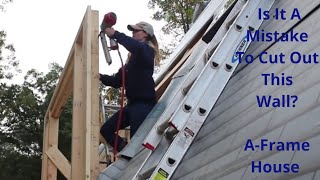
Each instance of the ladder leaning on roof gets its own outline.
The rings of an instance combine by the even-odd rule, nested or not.
[[[169,123],[178,133],[164,156],[152,174],[150,179],[169,179],[172,175],[184,156],[208,115],[210,110],[211,110],[224,89],[236,68],[239,62],[239,58],[235,52],[245,52],[250,44],[251,42],[246,39],[247,31],[253,31],[259,28],[263,21],[264,20],[259,20],[257,15],[259,10],[266,11],[270,10],[275,0],[249,0],[222,41],[202,72],[192,87],[189,94],[173,116]]]
[[[150,178],[156,180],[170,179],[185,154],[193,141],[214,105],[224,89],[236,68],[239,62],[236,52],[245,52],[250,44],[251,42],[246,39],[247,31],[253,31],[259,28],[263,21],[258,19],[258,12],[260,8],[263,11],[268,11],[272,6],[275,0],[249,0],[244,7],[221,42],[201,73],[190,89],[188,94],[170,119],[168,125],[174,128],[167,129],[167,125],[163,124],[159,127],[161,132],[162,131],[167,130],[165,134],[170,134],[175,136],[170,146],[153,172]]]
[[[202,69],[204,68],[209,58],[217,47],[227,32],[230,26],[243,7],[246,3],[246,0],[236,0],[233,4],[228,7],[224,12],[223,10],[224,4],[220,7],[216,9],[216,12],[213,16],[213,20],[205,33],[199,42],[194,46],[194,50],[190,56],[188,61],[192,62],[183,68],[182,72],[178,72],[175,76],[183,81],[179,91],[175,92],[175,95],[171,102],[158,120],[157,124],[151,130],[148,135],[144,141],[144,146],[153,151],[149,151],[148,157],[146,159],[140,167],[138,171],[132,179],[144,179],[150,176],[152,172],[160,161],[162,156],[163,156],[170,145],[170,142],[162,135],[165,128],[168,127],[168,121],[174,113],[181,102],[183,102],[183,97],[187,94],[190,89],[192,85],[200,74]],[[188,73],[186,74],[185,70],[188,70]],[[221,15],[221,11],[223,12]]]
[[[164,120],[168,119],[175,110],[186,94],[181,90],[190,87],[205,65],[207,58],[199,59],[201,66],[196,67],[193,61],[199,58],[192,59],[188,56],[191,54],[196,54],[194,52],[205,49],[205,46],[193,46],[192,49],[188,50],[199,39],[212,21],[214,13],[218,15],[227,0],[212,0],[191,27],[175,50],[170,56],[170,64],[175,62],[181,58],[178,64],[167,74],[166,73],[171,67],[171,65],[165,68],[160,72],[156,82],[158,81],[157,87],[161,87],[161,83],[165,88],[167,81],[164,79],[170,79],[170,74],[177,68],[179,63],[186,60],[187,61],[179,71],[179,73],[175,74],[170,83],[166,91],[147,118],[140,127],[127,146],[118,154],[134,158],[129,162],[120,157],[116,162],[112,164],[100,174],[99,178],[104,180],[108,179],[131,179],[132,176],[127,176],[128,172],[123,171],[132,166],[140,168],[141,166],[137,166],[133,165],[136,159],[140,159],[144,152],[148,152],[148,148],[143,151],[144,147],[140,145],[142,144],[149,131],[153,128],[155,122],[160,119]],[[188,78],[187,82],[184,83],[186,75],[190,71],[192,71],[192,78]],[[162,87],[157,90],[162,91]],[[172,103],[176,105],[171,106]],[[165,110],[166,108],[166,112],[162,112]],[[136,169],[131,172],[136,171]],[[200,54],[204,53],[197,53]]]

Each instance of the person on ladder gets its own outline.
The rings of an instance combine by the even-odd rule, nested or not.
[[[102,125],[100,132],[104,139],[113,147],[116,143],[118,153],[126,146],[127,142],[118,136],[116,137],[115,133],[118,129],[123,129],[128,126],[130,126],[130,137],[132,137],[152,109],[156,103],[155,84],[153,79],[154,65],[159,65],[160,58],[159,53],[158,43],[154,33],[153,26],[145,22],[140,22],[134,25],[128,25],[127,27],[132,33],[132,37],[127,36],[123,33],[118,32],[112,28],[106,28],[105,32],[108,37],[116,40],[120,44],[124,46],[129,52],[128,59],[126,63],[117,73],[112,76],[100,74],[100,80],[104,85],[116,88],[121,88],[123,83],[125,84],[127,104],[122,110],[123,114],[120,115],[120,111],[116,112],[113,116]],[[117,128],[118,119],[120,120],[119,128]],[[122,74],[126,74],[123,79]],[[122,115],[122,119],[118,118]]]

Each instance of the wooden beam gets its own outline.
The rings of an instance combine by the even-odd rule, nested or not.
[[[164,92],[171,81],[171,80],[174,75],[181,67],[185,62],[191,54],[193,52],[194,48],[197,44],[196,44],[184,54],[184,55],[179,61],[173,68],[170,72],[168,72],[165,76],[159,83],[156,87],[156,96],[157,100],[159,100]]]
[[[70,163],[60,151],[57,147],[58,146],[53,146],[47,150],[46,153],[46,154],[50,159],[56,166],[60,171],[68,180],[71,179],[71,167]]]
[[[83,65],[84,75],[82,80],[84,83],[84,97],[85,107],[84,111],[85,113],[85,117],[84,121],[86,130],[84,132],[85,138],[84,161],[85,159],[84,166],[85,174],[84,179],[89,179],[91,175],[90,169],[91,163],[90,159],[91,149],[90,144],[91,146],[91,104],[90,104],[92,99],[91,92],[91,38],[91,25],[92,21],[91,16],[91,11],[88,7],[86,14],[85,20],[83,26],[83,36],[82,34],[83,40],[82,49],[83,53],[82,55],[83,61]]]
[[[98,36],[99,32],[98,11],[92,11],[90,5],[88,7],[69,55],[64,69],[61,75],[59,81],[49,105],[44,122],[43,156],[42,167],[42,180],[53,179],[57,179],[57,166],[67,178],[76,180],[81,179],[97,179],[100,171],[99,166],[98,145],[99,147],[99,131],[100,127],[99,122],[99,62],[99,41]],[[71,165],[69,172],[65,158],[58,149],[58,137],[59,117],[68,98],[74,89],[73,99],[72,134],[72,142]],[[62,159],[62,163],[58,162]],[[53,161],[58,165],[56,166]]]
[[[45,134],[44,132],[43,151],[42,171],[42,180],[56,180],[57,178],[57,168],[53,162],[53,161],[49,159],[45,152],[51,147],[53,146],[57,146],[58,144],[58,137],[59,123],[59,119],[54,118],[52,117],[50,112],[47,111],[46,116],[44,122],[44,128]]]
[[[90,97],[91,95],[91,101],[87,103],[90,105],[91,112],[90,119],[87,119],[91,125],[91,135],[90,133],[91,142],[90,146],[86,147],[91,148],[89,156],[91,161],[90,165],[91,179],[97,179],[99,175],[100,171],[99,164],[99,156],[98,152],[99,144],[100,129],[99,116],[99,39],[97,35],[99,34],[99,15],[98,11],[92,11],[91,16],[91,59],[89,59],[91,66],[90,64],[91,73],[87,75],[91,77],[89,78],[90,84],[86,87],[91,89]]]
[[[49,118],[48,111],[47,112],[44,119],[44,125],[43,142],[43,149],[42,160],[41,179],[43,180],[47,180],[48,174],[48,156],[44,153],[49,149],[49,145],[48,140],[49,142],[48,134],[49,130],[48,119]]]
[[[191,54],[193,51],[202,40],[201,37],[208,31],[207,27],[208,28],[210,23],[207,24],[207,25],[203,27],[184,49],[184,50],[179,53],[180,54],[176,56],[174,61],[172,61],[173,63],[171,64],[169,68],[172,67],[172,69],[169,69],[167,73],[164,75],[160,77],[163,79],[157,79],[156,84],[156,89],[155,87],[156,92],[156,96],[157,100],[159,100],[163,94],[167,87],[170,83],[172,78],[177,71],[178,71],[188,58]],[[179,60],[180,56],[182,58]]]
[[[72,89],[73,72],[74,62],[73,62],[75,54],[74,53],[75,47],[77,43],[82,44],[83,25],[85,21],[85,15],[81,23],[78,31],[74,41],[63,71],[60,76],[58,85],[57,86],[51,99],[49,107],[52,113],[53,117],[57,118],[61,115],[62,109],[66,102],[69,96],[71,95]]]
[[[63,107],[66,103],[68,98],[70,95],[72,91],[72,83],[69,83],[73,81],[73,64],[74,50],[72,49],[69,55],[68,59],[61,75],[60,76],[58,84],[55,90],[49,106],[52,116],[58,119],[63,109]]]
[[[71,178],[74,180],[79,180],[83,179],[85,173],[84,162],[85,164],[84,157],[84,153],[85,141],[84,137],[85,107],[85,90],[83,78],[84,78],[83,59],[81,49],[82,51],[82,45],[76,43],[75,48],[74,76],[73,87],[74,90],[73,95],[73,100],[72,133],[72,143],[71,166]]]
[[[85,112],[85,125],[86,131],[84,132],[85,136],[85,174],[85,179],[97,179],[99,172],[99,156],[97,151],[99,144],[99,128],[100,130],[99,121],[99,82],[98,78],[99,72],[98,60],[99,52],[99,41],[98,37],[99,31],[98,12],[89,10],[88,8],[85,23],[83,27],[83,45],[82,43],[84,70],[84,76],[83,78],[85,90],[85,101],[86,105]]]

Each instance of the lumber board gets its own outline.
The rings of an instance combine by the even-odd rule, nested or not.
[[[91,143],[89,147],[91,149],[90,156],[91,164],[90,168],[91,174],[91,179],[97,179],[100,173],[99,162],[99,155],[97,150],[99,149],[100,126],[99,119],[99,39],[97,35],[99,32],[99,28],[98,30],[99,24],[98,20],[99,15],[98,11],[92,11],[91,18],[91,59],[88,60],[91,64],[90,82],[91,84],[86,87],[91,89],[91,103],[89,103],[91,110],[91,116],[88,120],[91,126],[91,134],[89,134],[91,139]]]
[[[51,146],[46,152],[46,154],[50,159],[56,166],[60,171],[68,180],[71,179],[71,167],[70,163],[61,152],[57,147],[57,146],[53,145],[55,146]]]
[[[83,166],[85,162],[84,159],[84,153],[83,151],[85,146],[84,141],[85,141],[83,131],[84,133],[85,110],[85,102],[84,97],[85,95],[84,82],[82,81],[83,77],[83,61],[82,54],[81,49],[82,51],[82,45],[76,44],[75,51],[74,75],[73,87],[75,90],[73,93],[73,100],[72,133],[72,144],[71,167],[71,179],[81,179],[81,177],[84,177],[84,168]]]
[[[175,65],[171,71],[166,74],[166,75],[160,82],[156,87],[155,92],[156,90],[156,97],[157,101],[161,98],[162,94],[163,94],[170,83],[172,78],[177,71],[178,71],[188,58],[191,54],[194,48],[194,45],[191,49],[186,52],[179,62]]]

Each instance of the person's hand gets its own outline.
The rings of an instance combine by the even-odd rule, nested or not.
[[[106,28],[105,31],[106,35],[109,37],[113,36],[115,32],[116,31],[112,28]]]

